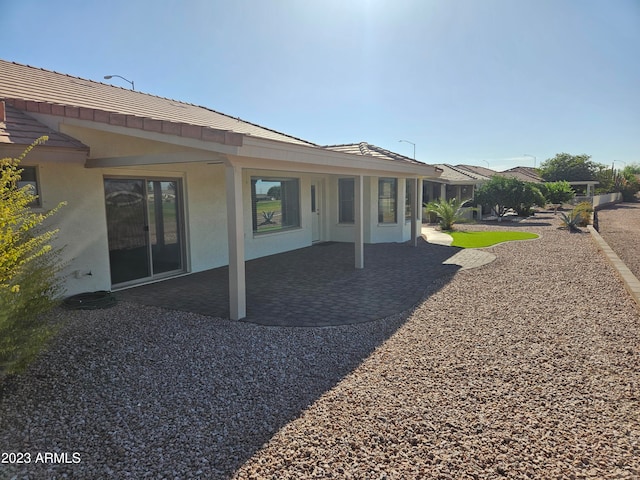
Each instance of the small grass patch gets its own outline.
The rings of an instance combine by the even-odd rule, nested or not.
[[[479,248],[491,246],[502,242],[518,240],[525,240],[538,238],[537,234],[515,231],[448,231],[447,233],[453,237],[453,241],[452,246],[464,248]]]

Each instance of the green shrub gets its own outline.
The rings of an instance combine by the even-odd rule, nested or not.
[[[575,193],[568,181],[557,181],[555,182],[549,182],[540,184],[539,187],[546,200],[546,202],[555,206],[554,210],[557,210],[557,206],[559,206],[570,201],[575,197]]]
[[[38,213],[29,208],[34,196],[29,185],[19,188],[18,184],[22,170],[19,166],[24,157],[38,144],[47,141],[47,136],[35,141],[18,159],[7,158],[0,160],[0,373],[12,373],[22,370],[44,346],[53,333],[53,329],[42,319],[42,314],[54,306],[61,291],[54,275],[59,271],[59,250],[54,250],[50,244],[58,230],[42,231],[42,223],[57,211],[63,204],[46,213]]]
[[[581,220],[578,222],[578,226],[582,227],[586,227],[590,222],[591,215],[594,210],[590,202],[581,202],[574,207],[572,211],[574,216],[579,215],[581,216]]]

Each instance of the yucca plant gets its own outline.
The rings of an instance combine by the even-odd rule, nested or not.
[[[562,226],[559,228],[565,228],[572,232],[581,232],[579,226],[583,221],[583,216],[581,212],[572,211],[568,215],[563,212],[560,212],[562,219],[561,217]]]
[[[462,214],[461,207],[462,203],[455,198],[448,201],[442,200],[432,201],[425,205],[427,213],[432,213],[437,216],[441,230],[452,230],[454,223],[462,221],[464,218]]]
[[[275,214],[275,211],[265,211],[261,213],[264,219],[264,221],[259,225],[263,225],[274,224],[273,218]]]

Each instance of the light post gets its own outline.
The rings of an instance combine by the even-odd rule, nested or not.
[[[623,163],[626,167],[626,162],[618,160],[613,160],[612,163],[612,171],[614,171],[614,168],[615,162]]]
[[[536,163],[537,157],[533,155],[527,154],[523,154],[524,157],[532,157],[534,160],[534,168],[533,166],[534,170],[536,167]]]
[[[413,142],[405,140],[399,140],[399,142],[403,142],[408,143],[413,145],[413,157],[414,161],[416,159],[415,148],[416,145]]]
[[[613,160],[612,163],[612,178],[614,182],[614,186],[616,182],[616,174],[614,166],[615,166],[615,162],[623,163],[626,167],[626,162],[618,160]]]
[[[103,79],[110,79],[114,77],[120,78],[121,79],[131,84],[131,89],[134,90],[135,90],[134,86],[134,82],[123,77],[119,75],[107,75],[103,77],[105,78]]]

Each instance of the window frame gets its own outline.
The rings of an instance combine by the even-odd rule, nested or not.
[[[355,179],[351,177],[338,178],[338,224],[352,225],[355,224]],[[350,185],[350,192],[345,192],[350,194],[350,198],[343,198],[345,191],[344,187]],[[346,213],[350,215],[345,215]]]
[[[398,178],[392,177],[378,177],[378,225],[393,225],[398,223]],[[385,184],[391,185],[391,190],[390,195],[383,195],[387,189],[383,188]],[[388,214],[392,214],[394,220],[385,220],[385,218],[389,216]],[[387,212],[385,212],[385,206],[389,207]]]
[[[259,236],[297,229],[301,228],[302,223],[301,212],[301,180],[297,177],[256,175],[250,176],[251,194],[252,231],[255,236]],[[259,230],[264,224],[259,223],[258,212],[258,204],[256,186],[259,181],[274,183],[280,183],[280,215],[281,219],[287,218],[287,224],[268,228]],[[290,183],[295,188],[283,188],[283,183]],[[286,205],[284,195],[289,199]],[[289,223],[292,217],[294,219],[293,223]],[[291,198],[295,196],[295,200]]]
[[[22,188],[26,185],[34,185],[34,198],[32,202],[30,202],[28,206],[31,208],[42,208],[41,190],[41,186],[39,174],[39,167],[32,165],[20,165],[19,167],[22,171],[21,176],[21,180],[17,182],[17,187]],[[33,171],[33,180],[24,180],[24,173],[27,171]]]
[[[411,203],[412,189],[412,182],[408,177],[405,181],[405,223],[410,222],[412,218],[412,207]]]

